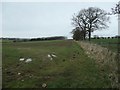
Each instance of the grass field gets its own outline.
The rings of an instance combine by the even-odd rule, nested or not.
[[[0,89],[2,89],[2,40],[0,40]]]
[[[118,50],[119,45],[120,47],[120,43],[118,39],[118,38],[113,38],[115,39],[91,39],[92,44],[93,43],[96,43],[104,47],[106,47],[111,50],[115,52],[119,51]]]
[[[46,88],[94,88],[111,87],[110,80],[106,77],[107,73],[106,71],[100,71],[100,70],[95,63],[95,60],[91,59],[85,54],[83,49],[75,42],[71,40],[63,40],[59,41],[55,40],[57,41],[47,41],[21,42],[3,42],[2,54],[3,70],[3,88],[41,88],[43,84],[46,84]],[[28,58],[28,57],[32,58],[32,62],[26,63],[23,61],[19,61],[20,57],[23,57]],[[58,57],[52,59],[51,61],[47,56],[47,55],[53,53]],[[17,74],[20,73],[22,74]]]

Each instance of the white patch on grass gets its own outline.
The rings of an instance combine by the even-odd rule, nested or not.
[[[26,59],[24,58],[20,58],[19,61],[24,61]]]
[[[54,54],[52,54],[52,57],[58,57]]]
[[[31,78],[33,76],[28,76]]]
[[[54,57],[58,57],[54,54],[48,54],[49,55],[47,55],[49,59],[50,57],[50,60],[53,60]]]
[[[51,54],[48,54],[48,58],[50,58],[50,60],[54,60],[53,59]]]
[[[27,58],[25,62],[27,63],[32,61],[31,57],[30,59],[29,57],[28,60]]]
[[[21,73],[18,73],[19,76]]]
[[[47,86],[46,83],[43,83],[42,86],[44,88]]]
[[[25,80],[20,80],[23,81]]]
[[[51,56],[52,55],[48,54],[48,58],[51,58]]]
[[[52,56],[50,59],[51,60],[53,60]]]

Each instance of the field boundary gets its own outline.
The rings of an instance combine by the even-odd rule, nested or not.
[[[114,52],[113,52],[108,49],[96,44],[82,41],[77,41],[78,44],[83,48],[85,52],[88,56],[89,57],[95,59],[96,62],[99,67],[102,71],[106,72],[107,75],[111,82],[111,87],[114,88],[120,88],[119,86],[118,77],[118,65],[117,60],[118,60],[117,56],[118,54]]]

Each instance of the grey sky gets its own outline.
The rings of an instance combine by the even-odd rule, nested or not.
[[[76,3],[70,2],[30,2],[3,2],[2,5],[2,36],[5,37],[13,37],[26,38],[37,37],[56,36],[66,36],[70,38],[71,38],[71,34],[70,33],[74,27],[71,24],[71,19],[73,14],[84,8],[93,7],[98,7],[103,9],[107,11],[110,11],[112,7],[114,7],[116,3],[117,2],[90,2],[74,2]],[[110,26],[107,30],[103,30],[94,32],[93,35],[106,36],[114,36],[118,34],[118,26],[117,17],[115,16],[111,16],[111,23],[109,24]]]

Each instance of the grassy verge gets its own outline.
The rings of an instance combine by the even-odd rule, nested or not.
[[[89,43],[85,42],[76,42],[81,45],[81,46],[85,51],[88,56],[95,59],[96,61],[96,63],[101,70],[101,71],[106,72],[107,76],[110,80],[111,82],[112,88],[118,88],[119,84],[118,86],[118,65],[117,61],[118,62],[117,58],[117,54],[113,52],[112,52],[106,48],[104,48],[99,45],[98,45],[91,43],[87,42]]]

